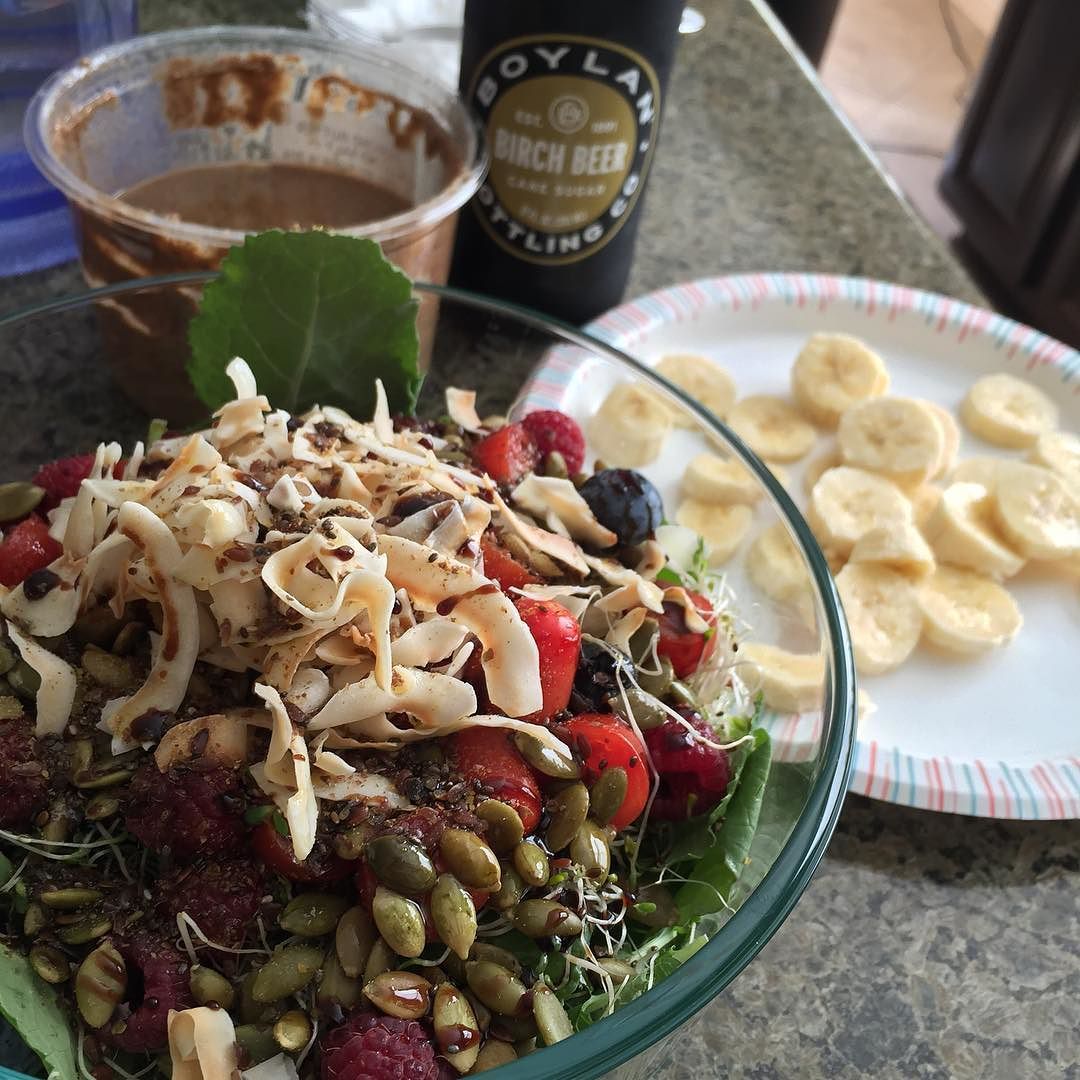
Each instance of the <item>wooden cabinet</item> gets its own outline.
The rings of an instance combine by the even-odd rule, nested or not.
[[[963,247],[976,258],[977,269],[1002,305],[1027,320],[1075,345],[1080,345],[1080,2],[1076,0],[1010,0],[999,23],[964,123],[942,175],[941,192],[964,226]]]

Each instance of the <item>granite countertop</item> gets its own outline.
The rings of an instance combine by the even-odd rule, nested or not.
[[[822,867],[790,919],[745,972],[649,1069],[655,1080],[720,1077],[786,1080],[967,1077],[985,1080],[1080,1076],[1080,857],[1076,824],[996,822],[910,810],[850,796]],[[978,301],[978,294],[952,257],[914,214],[832,107],[779,28],[754,0],[698,0],[707,28],[681,45],[629,289],[634,294],[688,277],[759,270],[805,270],[868,275]],[[296,22],[296,0],[201,0],[185,5],[143,0],[143,28],[218,21]],[[81,288],[78,272],[71,266],[0,283],[0,310]]]

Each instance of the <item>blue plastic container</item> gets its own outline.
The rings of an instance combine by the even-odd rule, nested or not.
[[[42,177],[25,152],[22,135],[23,116],[29,99],[47,76],[77,56],[134,35],[136,26],[136,0],[0,0],[0,277],[26,272],[75,258],[76,254],[70,215],[65,198]]]

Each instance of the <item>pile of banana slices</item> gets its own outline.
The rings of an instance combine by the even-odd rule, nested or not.
[[[1019,453],[958,459],[962,433],[954,414],[936,402],[889,394],[890,376],[883,359],[859,339],[843,334],[816,333],[804,344],[791,369],[791,398],[757,394],[739,399],[733,376],[711,358],[682,354],[663,357],[656,369],[718,415],[771,467],[785,486],[792,485],[782,465],[806,460],[803,477],[807,516],[834,573],[850,627],[859,675],[889,673],[907,660],[921,640],[951,655],[972,656],[1011,642],[1024,622],[1017,602],[1002,583],[1036,559],[1061,576],[1080,580],[1080,436],[1059,430],[1055,403],[1033,384],[1007,373],[988,374],[971,385],[958,414],[970,434],[993,446]],[[761,488],[739,462],[703,452],[686,465],[677,520],[705,538],[714,567],[730,563],[750,536]],[[628,383],[615,388],[593,418],[588,435],[608,465],[639,468],[658,458],[670,429],[693,424],[646,389]],[[805,567],[783,524],[776,521],[754,537],[745,554],[747,576],[771,599],[792,607],[812,626],[813,598]],[[759,664],[767,704],[782,711],[804,711],[820,704],[823,659],[748,641],[739,654]]]

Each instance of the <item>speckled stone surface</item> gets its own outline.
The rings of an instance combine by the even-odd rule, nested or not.
[[[868,1077],[1003,1080],[1080,1077],[1080,830],[1075,823],[1002,823],[926,813],[850,797],[822,867],[790,919],[737,981],[648,1063],[651,1080],[727,1077],[749,1080],[844,1080]],[[978,300],[965,274],[891,189],[751,0],[705,0],[706,30],[682,43],[629,289],[632,294],[690,277],[753,270],[814,270],[874,276]],[[144,2],[144,28],[222,21],[295,21],[295,2],[207,0],[181,5]],[[82,283],[72,266],[0,284],[0,311],[78,289]]]

